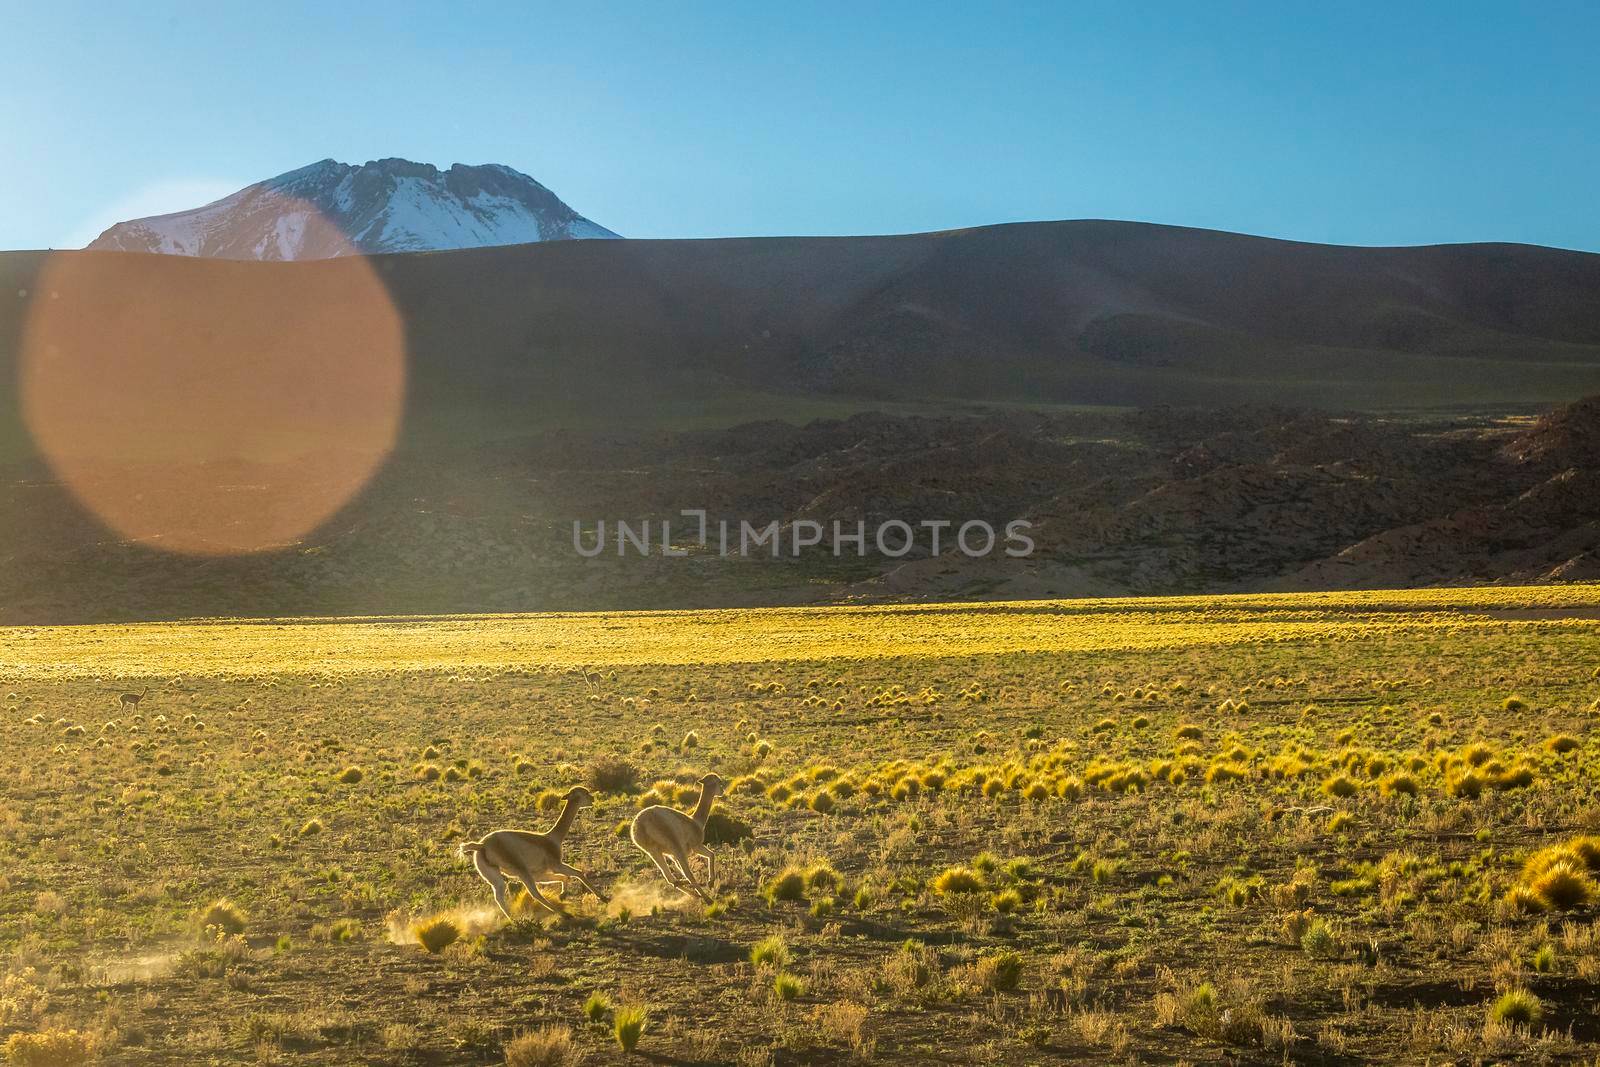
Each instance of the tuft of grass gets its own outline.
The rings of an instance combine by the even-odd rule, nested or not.
[[[1408,774],[1400,772],[1387,776],[1380,780],[1379,786],[1381,794],[1387,796],[1397,795],[1416,796],[1420,790],[1415,778]]]
[[[782,968],[790,962],[790,956],[786,942],[781,935],[774,935],[757,942],[752,948],[750,954],[750,962],[756,966],[770,966],[776,968]]]
[[[356,784],[363,780],[365,773],[359,766],[352,765],[343,769],[336,779],[343,784]]]
[[[1010,914],[1020,909],[1024,902],[1022,895],[1016,888],[1009,888],[993,895],[990,902],[996,911],[1002,914]]]
[[[1014,990],[1019,986],[1023,970],[1023,958],[1020,953],[1012,950],[1004,950],[982,956],[978,960],[976,972],[980,984],[985,991],[994,992],[1008,992]]]
[[[969,867],[955,866],[946,869],[934,880],[933,887],[942,896],[977,893],[983,890],[985,883],[981,875]]]
[[[797,976],[787,973],[780,973],[775,976],[773,983],[773,991],[778,998],[785,1001],[792,1001],[804,993],[805,987],[803,981]]]
[[[1567,734],[1558,734],[1548,739],[1545,745],[1546,749],[1555,754],[1565,754],[1573,751],[1581,747],[1578,739]]]
[[[613,1009],[612,1003],[604,993],[597,991],[589,996],[584,1005],[583,1012],[588,1021],[593,1024],[602,1024]]]
[[[1583,906],[1596,898],[1596,885],[1584,870],[1565,861],[1558,861],[1534,877],[1528,884],[1529,889],[1540,904],[1547,908],[1558,910],[1567,910]]]
[[[824,891],[832,891],[838,889],[842,883],[840,876],[827,862],[819,862],[807,870],[805,876],[806,886],[809,890]]]
[[[449,916],[435,916],[413,924],[411,932],[422,946],[430,953],[437,954],[458,940],[462,934],[460,926]]]
[[[1532,1028],[1536,1026],[1542,1021],[1544,1012],[1542,1003],[1538,997],[1527,990],[1517,989],[1507,992],[1494,1001],[1489,1010],[1489,1018],[1495,1022]]]
[[[785,869],[772,879],[763,889],[763,896],[770,905],[781,901],[796,902],[804,899],[806,884],[805,874],[797,868],[791,867]]]
[[[1359,791],[1360,785],[1355,780],[1344,774],[1338,774],[1331,777],[1324,782],[1322,787],[1324,792],[1336,798],[1348,798]]]
[[[614,1011],[612,1033],[619,1047],[624,1053],[631,1054],[648,1026],[649,1011],[642,1006],[621,1006]]]

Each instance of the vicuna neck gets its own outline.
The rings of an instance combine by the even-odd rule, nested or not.
[[[566,835],[576,815],[578,808],[574,800],[569,798],[565,803],[561,812],[554,826],[547,832],[547,836],[559,840]]]
[[[708,785],[702,785],[701,794],[691,817],[694,823],[703,830],[709,817],[716,794]]]

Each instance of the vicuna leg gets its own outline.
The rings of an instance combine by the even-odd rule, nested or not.
[[[523,882],[524,886],[530,897],[547,910],[554,914],[561,914],[560,910],[541,894],[538,888],[539,877],[525,868],[518,868],[515,874],[518,879]]]
[[[646,848],[647,853],[669,883],[675,887],[681,887],[683,879],[680,875],[674,872],[673,865],[668,859],[664,851],[653,851]]]
[[[562,863],[555,869],[567,879],[574,879],[603,903],[608,903],[608,898],[593,887],[581,872],[567,864]]]
[[[479,851],[473,855],[474,867],[481,877],[491,886],[497,905],[508,920],[512,917],[506,893],[506,881],[504,875],[490,863]]]
[[[711,899],[703,889],[693,875],[690,862],[687,856],[679,853],[674,853],[672,857],[677,865],[684,873],[685,881],[695,895],[709,903]]]

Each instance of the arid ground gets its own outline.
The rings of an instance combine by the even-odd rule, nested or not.
[[[1600,1051],[1599,803],[1600,586],[900,607],[10,628],[0,632],[0,953],[0,1044],[14,1063],[604,1063],[627,1056],[660,1063],[1593,1062]],[[574,824],[566,854],[612,902],[570,892],[560,919],[523,903],[509,924],[455,847],[500,826],[543,828],[576,783],[600,797]],[[735,783],[710,825],[720,867],[711,906],[671,890],[625,836],[632,814],[654,800],[688,808],[706,771]]]

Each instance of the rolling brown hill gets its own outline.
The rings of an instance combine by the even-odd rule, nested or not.
[[[577,242],[302,263],[225,262],[123,253],[0,253],[0,620],[32,622],[218,614],[456,611],[1421,584],[1587,576],[1597,571],[1595,485],[1600,408],[1576,403],[1528,423],[1526,414],[1600,390],[1600,256],[1519,245],[1354,250],[1129,223],[1074,222],[878,238]],[[1025,518],[1037,523],[1038,554],[1022,563],[913,555],[903,560],[580,560],[569,547],[572,519],[663,517],[690,506],[752,521]],[[54,381],[49,432],[30,432],[22,416],[22,379]],[[252,555],[173,555],[163,545],[270,546]]]
[[[561,422],[716,411],[719,398],[759,394],[778,398],[763,410],[782,414],[782,398],[813,396],[882,401],[978,401],[1124,405],[1274,403],[1366,409],[1547,404],[1600,391],[1600,255],[1510,244],[1354,249],[1144,224],[1080,220],[893,237],[573,242],[372,258],[405,326],[411,386],[408,431],[438,430],[450,440],[462,419],[487,436]],[[200,262],[146,254],[0,254],[0,372],[15,365],[18,333],[43,264],[99,255],[112,261],[96,270],[94,301],[103,305],[128,292],[164,292],[174,308],[201,287],[210,299],[269,310],[264,321],[291,320],[320,287],[303,281],[366,268],[365,263],[283,264]]]

